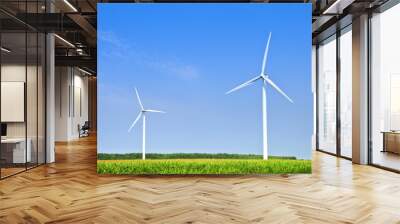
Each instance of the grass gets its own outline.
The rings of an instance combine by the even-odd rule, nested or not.
[[[246,154],[235,154],[221,153],[217,154],[203,153],[176,153],[164,154],[150,153],[146,155],[146,159],[152,160],[153,159],[262,159],[262,155]],[[141,159],[143,154],[139,153],[116,154],[98,153],[98,160],[122,160]],[[296,157],[274,156],[269,156],[270,159],[283,159],[296,160]]]
[[[311,160],[273,159],[268,160],[254,159],[152,159],[150,160],[98,160],[97,165],[97,170],[99,174],[132,174],[136,175],[167,174],[177,174],[181,175],[186,174],[275,174],[298,173],[311,173]]]

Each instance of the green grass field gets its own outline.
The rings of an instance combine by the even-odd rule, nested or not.
[[[203,153],[172,153],[168,154],[148,153],[146,155],[146,159],[262,159],[262,155],[246,154],[235,154],[221,153],[217,154]],[[114,154],[100,153],[98,155],[98,160],[122,160],[141,159],[143,154],[139,153],[115,154]],[[296,160],[296,157],[290,156],[292,157],[280,156],[269,156],[270,159],[285,159]]]
[[[294,160],[272,159],[266,161],[255,159],[154,159],[152,160],[98,160],[97,165],[97,170],[99,174],[127,174],[134,175],[175,174],[181,175],[188,174],[270,174],[278,174],[301,173],[311,173],[311,160]]]

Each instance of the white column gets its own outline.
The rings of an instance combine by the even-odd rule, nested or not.
[[[46,35],[46,97],[46,163],[50,163],[55,162],[55,146],[54,142],[55,130],[55,45],[54,34],[50,33]],[[46,12],[54,12],[54,6],[51,1],[46,1]]]
[[[354,19],[353,18],[352,31],[352,65],[352,93],[353,97],[352,102],[352,162],[359,164],[368,164],[368,15],[362,15]]]
[[[55,147],[54,143],[55,129],[55,53],[55,49],[54,34],[47,34],[46,39],[46,64],[47,62],[46,72],[46,117],[46,163],[51,163],[55,161]]]

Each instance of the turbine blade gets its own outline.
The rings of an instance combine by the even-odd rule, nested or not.
[[[293,103],[293,100],[285,93],[270,79],[269,78],[265,78],[266,81],[281,94],[289,101],[292,103]]]
[[[261,78],[261,76],[258,76],[254,78],[239,85],[225,93],[228,94],[229,94],[240,89],[250,85],[257,81],[257,80]]]
[[[139,114],[133,122],[128,130],[128,132],[130,132],[132,128],[133,128],[138,121],[142,115],[142,112],[139,113]]]
[[[141,101],[137,88],[135,88],[136,95],[140,106],[143,111],[144,108]]]
[[[267,43],[264,54],[261,73],[262,74],[266,75],[265,74],[265,70],[268,56],[269,46],[272,33],[270,31]]]
[[[149,109],[150,110],[144,110],[147,112],[162,113],[166,113],[167,112],[157,110],[153,110]]]

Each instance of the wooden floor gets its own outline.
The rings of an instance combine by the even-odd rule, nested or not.
[[[1,174],[2,176],[0,177],[5,177],[10,176],[17,173],[22,172],[26,170],[25,167],[21,168],[12,168],[14,167],[8,168],[9,167],[5,168],[4,167],[2,168],[1,169]]]
[[[206,177],[160,177],[98,176],[96,172],[96,139],[92,137],[80,141],[57,145],[55,164],[43,166],[0,181],[0,223],[165,223],[375,223],[400,223],[400,175],[372,167],[353,165],[348,161],[321,153],[313,154],[313,175],[265,176]]]

